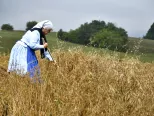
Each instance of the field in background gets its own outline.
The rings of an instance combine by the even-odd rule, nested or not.
[[[132,46],[133,49],[136,47],[140,53],[154,53],[154,40],[145,39],[141,39],[137,38],[139,39],[135,38],[129,38],[129,46]]]
[[[154,42],[153,40],[149,40],[133,38],[129,38],[129,42],[128,44],[130,48],[129,53],[130,54],[119,53],[119,57],[121,58],[126,55],[135,57],[137,56],[141,61],[146,62],[153,62],[154,60]],[[67,50],[76,47],[83,49],[84,52],[92,52],[90,51],[96,52],[100,54],[105,53],[103,52],[107,53],[106,52],[112,55],[115,53],[113,51],[97,48],[84,46],[84,45],[73,44],[73,43],[61,41],[56,38],[56,32],[51,32],[47,37],[49,45],[49,47],[51,50],[58,49],[63,49]],[[9,53],[12,47],[15,43],[17,40],[21,39],[21,38],[24,33],[25,32],[19,31],[14,31],[10,32],[6,31],[0,31],[0,36],[3,38],[0,38],[1,43],[0,44],[0,52],[4,53]]]

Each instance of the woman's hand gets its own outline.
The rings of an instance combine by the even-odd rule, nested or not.
[[[51,64],[56,65],[57,64],[56,61],[50,61]]]
[[[44,48],[47,48],[48,47],[48,43],[44,43]]]

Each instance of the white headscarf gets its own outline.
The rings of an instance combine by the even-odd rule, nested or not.
[[[53,25],[51,21],[47,20],[43,20],[45,21],[42,21],[36,24],[33,28],[42,28],[49,29],[53,29]]]

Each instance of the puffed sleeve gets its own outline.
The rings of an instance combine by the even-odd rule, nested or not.
[[[44,46],[42,45],[40,45],[40,35],[38,31],[36,30],[37,31],[30,32],[29,35],[29,43],[28,43],[30,48],[35,49],[35,50],[44,48]]]

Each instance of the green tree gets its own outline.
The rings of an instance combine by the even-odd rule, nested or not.
[[[67,35],[68,42],[69,41],[75,43],[80,43],[79,38],[78,40],[79,32],[78,34],[78,29],[76,30],[71,30]]]
[[[62,39],[61,40],[63,39],[63,35],[64,33],[62,29],[60,29],[57,34],[58,39]]]
[[[65,33],[65,36],[62,36],[63,34],[62,30],[60,30],[58,36],[62,38],[62,40],[66,40],[72,42],[81,44],[86,45],[92,45],[96,47],[107,48],[111,49],[112,50],[124,51],[126,50],[126,46],[125,46],[128,40],[128,36],[126,31],[122,28],[120,28],[116,27],[113,23],[110,22],[106,24],[104,21],[93,20],[93,21],[89,23],[85,23],[80,26],[80,27],[74,30],[71,30],[67,33]]]
[[[72,42],[73,42],[86,45],[90,43],[90,37],[97,32],[104,28],[106,27],[104,26],[106,26],[104,21],[100,21],[94,20],[93,21],[89,23],[85,23],[80,26],[80,27],[75,30],[69,32],[69,36],[71,36],[67,39],[70,40]]]
[[[1,27],[2,30],[6,30],[11,31],[14,29],[12,25],[8,24],[3,24]]]
[[[26,31],[30,30],[31,28],[37,24],[37,22],[35,21],[30,21],[26,23]]]
[[[107,29],[112,30],[116,30],[117,28],[114,23],[110,22],[108,22],[106,26]]]
[[[127,34],[122,34],[121,30],[120,32],[121,28],[116,30],[112,30],[112,29],[107,28],[105,29],[104,29],[96,33],[90,40],[90,42],[94,47],[107,48],[111,50],[113,50],[125,52],[126,50],[126,46],[128,38]]]
[[[57,37],[58,39],[68,41],[68,33],[63,31],[64,30],[60,29],[57,34]]]
[[[150,39],[154,40],[154,23],[153,23],[150,28],[147,32],[145,36],[143,37],[146,39]]]

